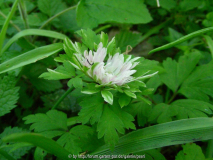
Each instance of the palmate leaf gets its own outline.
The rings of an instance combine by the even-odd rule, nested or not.
[[[51,110],[46,113],[47,114],[40,113],[33,115],[28,115],[28,116],[23,118],[24,121],[25,119],[25,124],[33,124],[30,126],[30,130],[34,130],[35,132],[42,133],[45,135],[50,135],[47,133],[56,133],[53,131],[62,131],[60,132],[55,132],[59,134],[59,135],[63,133],[63,131],[67,131],[67,116],[65,113],[55,110]]]
[[[180,89],[179,92],[180,93],[187,97],[187,98],[200,100],[208,102],[209,100],[209,96],[212,97],[213,97],[213,91],[212,93],[213,87],[213,72],[212,74],[213,66],[213,61],[212,61],[208,64],[204,65],[196,67],[196,68],[189,77],[185,80]]]
[[[119,138],[118,133],[124,134],[125,132],[125,128],[130,129],[128,128],[135,129],[134,123],[131,122],[135,120],[134,119],[133,116],[121,109],[118,103],[114,103],[114,104],[110,106],[106,104],[103,108],[103,112],[97,127],[98,134],[98,138],[100,138],[104,137],[105,143],[110,146],[111,149],[113,149]]]
[[[187,143],[189,144],[182,145],[183,149],[183,150],[179,152],[175,158],[175,160],[193,160],[197,159],[202,160],[206,160],[206,159],[202,151],[201,147],[197,145],[194,143]]]
[[[66,149],[72,153],[75,154],[77,154],[82,151],[81,147],[79,146],[79,142],[78,140],[83,138],[83,139],[87,140],[88,136],[88,135],[92,135],[94,131],[92,128],[84,125],[78,125],[80,126],[73,127],[70,131],[63,134],[57,141],[60,145],[61,145]],[[80,142],[82,143],[81,140]]]
[[[178,63],[170,58],[168,58],[163,62],[163,66],[165,70],[165,73],[160,74],[161,81],[169,87],[173,92],[177,91],[178,88],[181,84],[189,75],[193,70],[198,62],[201,56],[201,54],[197,51],[195,51],[187,55],[181,56],[178,61]]]
[[[25,124],[31,124],[30,129],[45,136],[49,138],[53,138],[59,136],[57,140],[58,144],[59,144],[73,154],[78,154],[82,151],[81,146],[82,142],[83,143],[81,139],[87,140],[89,138],[88,134],[92,135],[94,132],[92,128],[88,126],[80,125],[74,127],[69,130],[68,131],[67,120],[67,116],[65,113],[55,110],[51,110],[46,113],[47,114],[39,113],[34,115],[30,115],[22,119],[25,120]]]
[[[83,124],[87,124],[85,123],[89,122],[93,125],[95,123],[99,121],[102,114],[104,102],[102,96],[99,94],[95,94],[90,96],[85,97],[83,101],[78,104],[82,107],[82,108],[80,112],[79,113],[79,119]]]
[[[0,78],[0,116],[2,116],[8,113],[14,108],[16,107],[15,103],[17,102],[18,98],[18,93],[19,87],[15,87],[16,82],[15,77],[11,76],[5,76],[2,78]]]
[[[22,129],[17,127],[11,128],[12,127],[8,127],[6,128],[5,128],[3,132],[0,135],[0,148],[5,151],[10,155],[16,159],[19,159],[20,158],[27,153],[27,152],[31,147],[31,145],[30,144],[22,143],[24,142],[18,143],[10,143],[8,144],[4,142],[3,143],[1,139],[4,138],[4,137],[14,133],[23,133],[27,132],[23,130]],[[6,160],[6,158],[4,158],[0,153],[0,159],[2,160]]]
[[[177,100],[170,104],[170,105],[162,103],[155,106],[154,107],[148,120],[150,122],[164,123],[167,122],[171,121],[175,119],[183,119],[201,117],[207,117],[213,114],[213,105],[209,103],[197,100],[189,99],[179,99],[181,100]]]

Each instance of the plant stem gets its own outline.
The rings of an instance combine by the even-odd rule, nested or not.
[[[105,25],[95,30],[95,33],[98,33],[103,30],[111,27],[111,25],[109,24],[107,25]]]
[[[58,107],[58,106],[63,100],[73,89],[73,87],[70,88],[60,97],[52,108],[52,110]]]
[[[206,158],[212,158],[213,156],[213,139],[212,139],[208,141],[208,145],[206,151]]]
[[[13,5],[9,14],[8,15],[6,20],[5,21],[0,34],[0,51],[1,51],[3,44],[6,34],[7,29],[11,19],[17,7],[18,3],[19,0],[16,0],[13,4]],[[0,57],[2,54],[2,52],[0,52]]]
[[[78,6],[76,5],[71,7],[70,7],[58,13],[47,20],[39,29],[42,29],[43,28],[50,22],[54,19],[63,14],[71,10],[76,8]]]
[[[21,30],[18,26],[14,24],[12,20],[10,20],[10,24],[18,31],[20,32]],[[6,19],[7,17],[4,13],[0,11],[0,15],[4,18]]]
[[[173,101],[177,94],[177,92],[176,90],[170,99],[167,104],[169,104]]]

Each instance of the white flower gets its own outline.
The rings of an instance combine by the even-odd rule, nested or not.
[[[116,53],[113,57],[111,54],[106,62],[104,62],[107,54],[107,49],[103,47],[103,43],[100,43],[96,52],[93,53],[90,49],[89,54],[87,50],[84,51],[84,55],[78,53],[76,54],[75,55],[81,64],[82,66],[86,66],[88,68],[87,73],[87,74],[97,82],[102,85],[115,84],[120,86],[126,83],[142,78],[143,77],[136,78],[132,76],[136,71],[137,70],[131,70],[140,62],[135,62],[135,61],[140,58],[138,57],[131,59],[131,55],[130,57],[129,55],[127,59],[125,59],[123,54]],[[96,65],[92,70],[92,67],[94,64]]]

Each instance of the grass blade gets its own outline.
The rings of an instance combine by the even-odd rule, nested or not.
[[[6,19],[1,31],[0,36],[0,50],[1,51],[5,37],[8,26],[13,15],[17,7],[18,3],[19,0],[16,0],[14,3],[10,12],[8,15],[7,19]],[[1,53],[3,52],[0,52],[0,57],[1,55]]]
[[[5,62],[1,64],[0,65],[0,73],[3,73],[20,67],[33,63],[37,61],[45,58],[53,54],[58,52],[63,49],[63,44],[61,43],[56,43],[54,44],[53,44],[41,47],[35,49],[22,54]]]
[[[44,30],[38,29],[27,29],[25,30],[24,30],[18,33],[9,40],[5,45],[2,50],[2,52],[5,52],[11,45],[12,44],[20,38],[25,36],[34,35],[49,37],[59,39],[65,40],[63,39],[67,38],[67,36],[63,34],[53,31]]]
[[[209,28],[202,29],[189,34],[183,37],[182,37],[179,39],[175,41],[170,43],[157,48],[150,51],[149,54],[151,54],[155,52],[167,49],[172,47],[183,42],[188,40],[192,38],[203,34],[209,32],[213,31],[213,27],[209,27]]]
[[[191,119],[187,119],[170,122],[156,125],[135,131],[132,132],[120,138],[118,143],[115,147],[115,151],[111,151],[108,146],[103,146],[98,149],[92,153],[90,154],[99,155],[107,155],[114,154],[112,155],[121,154],[128,154],[162,147],[167,146],[173,145],[193,142],[198,141],[213,139],[213,119],[211,118],[193,118]]]
[[[16,134],[12,134],[3,138],[2,141],[7,142],[26,142],[34,145],[39,147],[56,156],[64,160],[69,159],[68,156],[70,153],[57,143],[51,139],[45,137],[39,134],[33,133],[14,133]]]

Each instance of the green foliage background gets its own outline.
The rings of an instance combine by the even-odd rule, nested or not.
[[[213,0],[159,0],[160,8],[155,0],[35,0],[0,0],[0,85],[0,159],[33,159],[37,160],[50,159],[56,156],[59,159],[69,159],[68,154],[87,154],[96,155],[125,154],[146,155],[146,159],[174,159],[178,160],[205,159],[213,159],[213,124],[211,118],[213,114],[213,42],[212,38],[213,22]],[[101,40],[108,48],[108,52],[112,54],[119,51],[140,57],[140,64],[135,68],[139,71],[134,76],[139,76],[149,70],[153,73],[158,70],[158,74],[140,84],[134,82],[129,86],[142,90],[141,94],[135,90],[126,90],[122,93],[118,93],[102,90],[101,94],[85,95],[81,91],[95,93],[101,91],[86,83],[87,79],[67,61],[72,51],[65,49],[73,46],[66,38],[83,44],[82,46],[77,44],[75,49],[85,51],[85,46],[91,50],[97,47],[94,43],[98,44]],[[115,100],[112,106],[104,103],[103,99],[112,104],[111,98]]]

